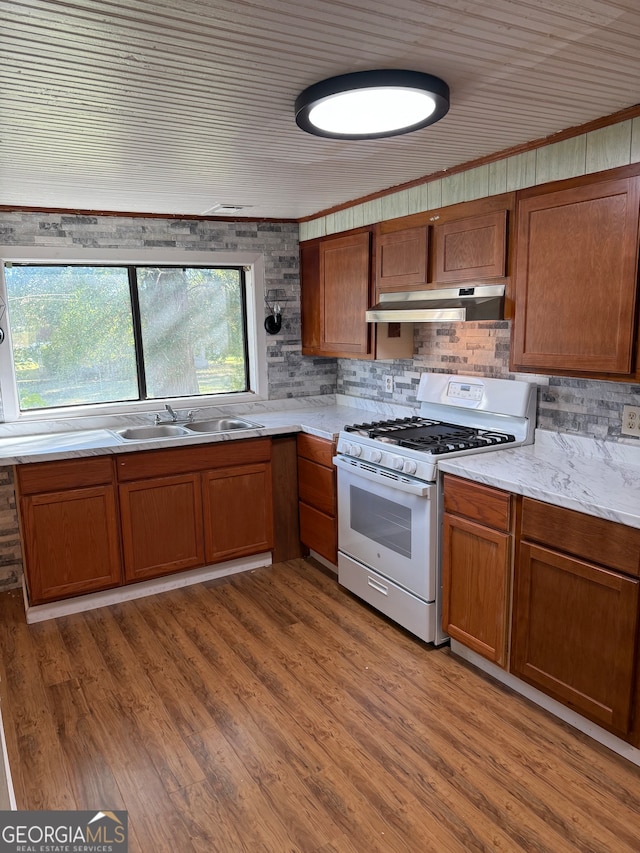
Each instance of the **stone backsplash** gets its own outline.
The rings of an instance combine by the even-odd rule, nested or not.
[[[487,322],[416,325],[414,333],[414,358],[410,360],[374,361],[343,359],[338,361],[337,390],[339,394],[378,399],[405,405],[415,404],[420,375],[426,371],[504,378],[516,378],[509,370],[510,321]],[[517,374],[518,378],[536,382],[539,386],[537,422],[538,428],[587,436],[609,441],[638,445],[638,439],[621,436],[622,409],[625,404],[640,406],[640,385],[626,382],[609,382],[551,376]],[[385,392],[384,376],[394,376],[394,393]]]

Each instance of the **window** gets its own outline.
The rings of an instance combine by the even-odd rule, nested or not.
[[[20,263],[7,263],[4,270],[19,412],[29,412],[63,407],[195,397],[246,392],[251,388],[245,271],[242,266],[204,266]]]

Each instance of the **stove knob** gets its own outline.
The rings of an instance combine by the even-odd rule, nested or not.
[[[403,468],[403,472],[409,474],[414,474],[417,469],[417,465],[415,461],[411,460],[408,460],[404,462]]]
[[[352,444],[349,449],[349,454],[355,457],[360,457],[362,452],[362,448],[358,445]]]
[[[402,471],[404,463],[400,457],[392,457],[391,461],[391,465],[394,470]]]
[[[379,463],[382,457],[382,454],[380,450],[375,449],[370,451],[369,456],[369,460],[374,463]]]

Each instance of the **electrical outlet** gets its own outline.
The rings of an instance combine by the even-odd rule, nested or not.
[[[385,392],[393,393],[394,389],[394,379],[393,375],[384,375],[384,388]]]
[[[623,435],[628,435],[640,438],[640,407],[627,405],[623,405],[623,411],[622,426],[621,431]]]

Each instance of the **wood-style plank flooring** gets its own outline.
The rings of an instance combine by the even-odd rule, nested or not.
[[[18,591],[0,594],[0,686],[5,727],[18,808],[128,809],[132,852],[163,853],[266,851],[270,853],[469,853],[473,851],[548,851],[552,853],[617,853],[640,851],[640,775],[637,768],[456,659],[447,649],[434,650],[407,635],[338,587],[335,580],[303,559],[217,581],[27,627]]]

